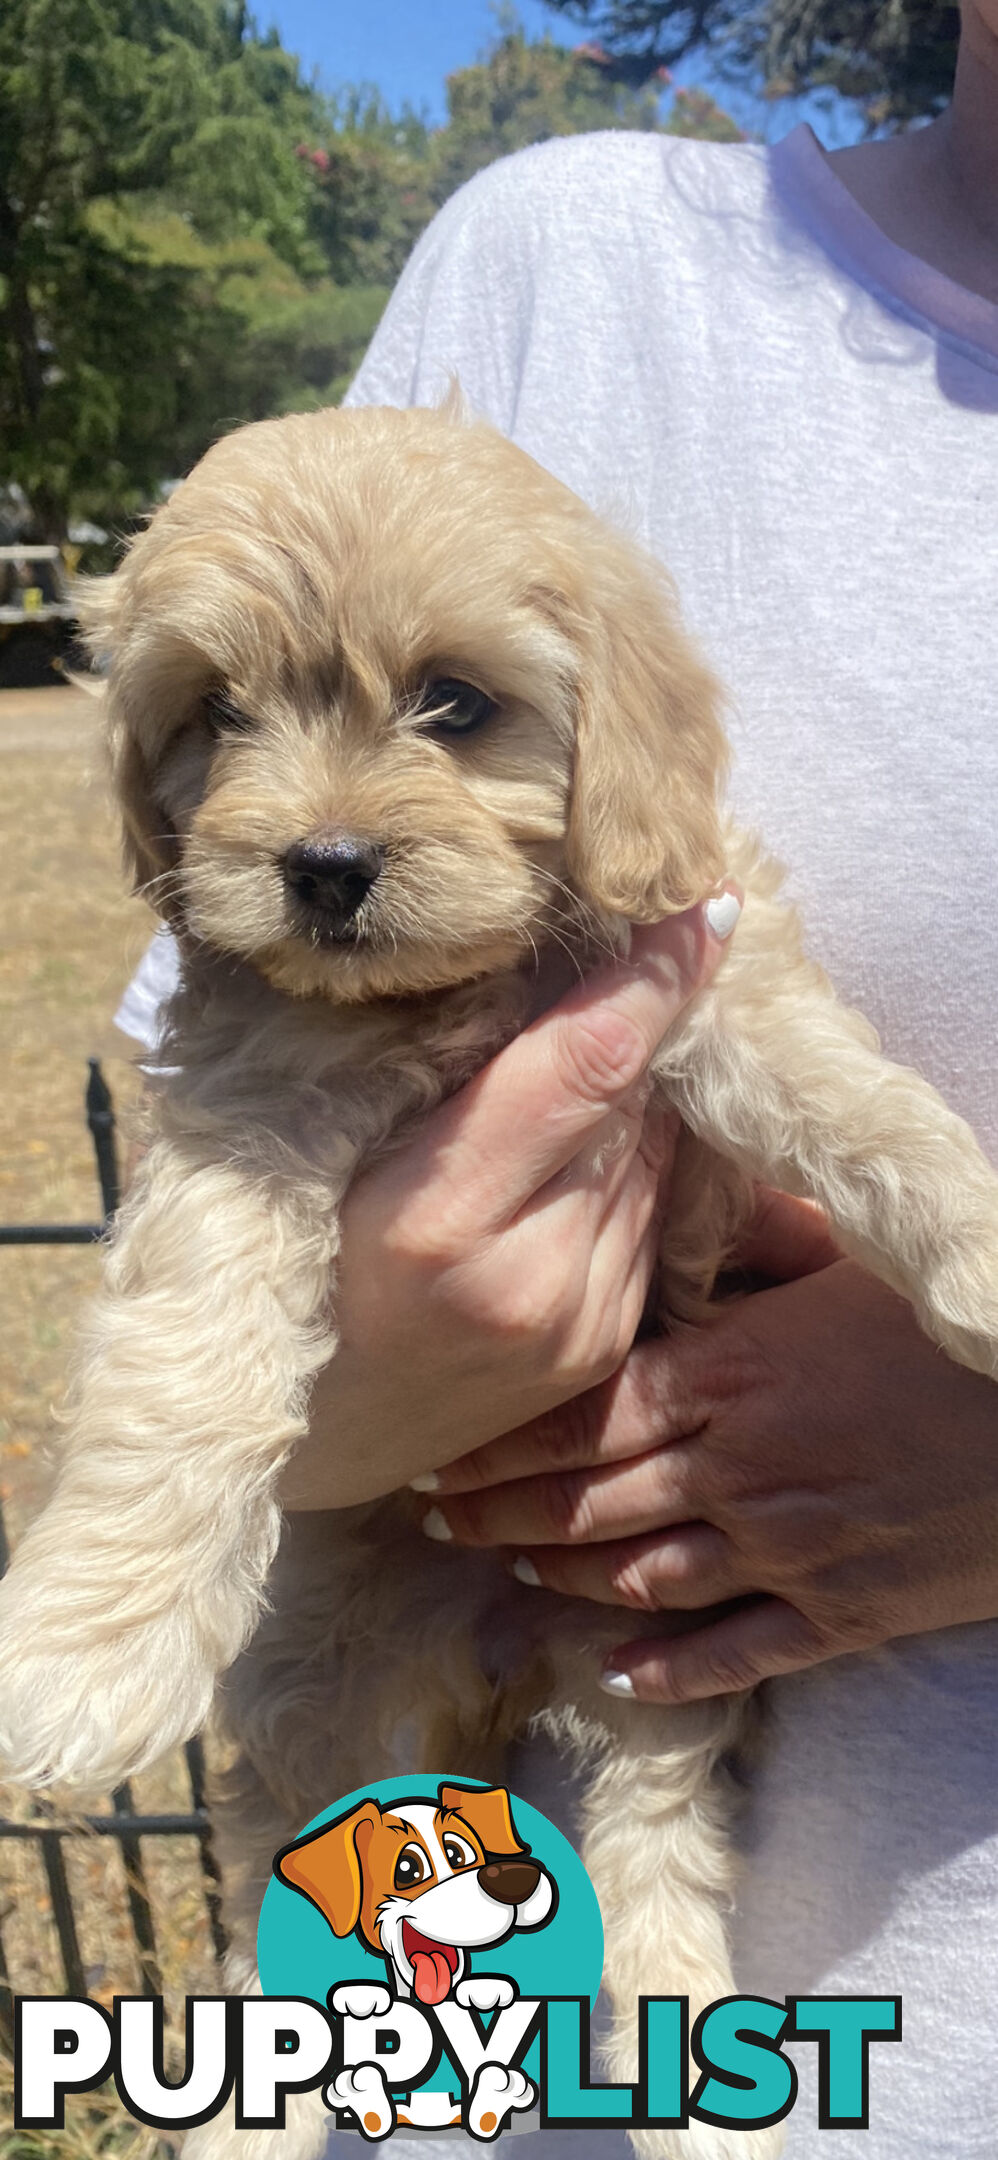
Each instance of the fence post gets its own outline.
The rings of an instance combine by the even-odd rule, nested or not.
[[[94,1145],[105,1226],[120,1203],[120,1184],[115,1133],[115,1120],[111,1095],[97,1058],[88,1058],[89,1076],[85,1098],[86,1117]]]

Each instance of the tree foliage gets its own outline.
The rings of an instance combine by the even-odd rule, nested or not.
[[[5,0],[0,16],[0,430],[6,479],[21,483],[33,504],[38,531],[59,534],[72,510],[130,509],[210,433],[220,411],[240,409],[243,319],[232,277],[251,262],[267,278],[318,275],[323,258],[310,232],[312,181],[295,152],[296,139],[311,120],[311,99],[275,38],[258,39],[234,0]]]
[[[410,115],[393,122],[377,99],[352,98],[338,107],[334,135],[322,137],[320,186],[325,208],[322,232],[334,273],[345,280],[393,281],[429,218],[456,189],[495,159],[550,138],[603,129],[655,130],[737,141],[741,132],[710,96],[678,91],[664,117],[661,106],[667,71],[635,91],[619,82],[605,52],[591,43],[569,50],[547,37],[529,40],[512,9],[502,7],[491,47],[475,64],[451,74],[446,83],[446,124],[430,131]]]
[[[692,52],[708,52],[723,76],[761,78],[771,96],[827,89],[855,102],[868,126],[895,128],[942,111],[951,93],[959,31],[959,8],[939,0],[549,0],[547,5],[583,25],[600,40],[620,81],[633,87],[643,85],[661,66],[671,67]]]
[[[59,538],[74,515],[118,527],[149,503],[163,481],[184,471],[218,432],[245,419],[335,400],[349,379],[412,245],[446,195],[493,158],[545,137],[601,127],[669,127],[699,133],[738,133],[711,100],[679,99],[663,123],[658,83],[634,91],[618,82],[603,53],[528,40],[513,17],[503,19],[488,54],[449,80],[447,124],[434,130],[412,114],[392,117],[373,93],[326,101],[273,33],[261,36],[240,0],[2,0],[0,7],[0,484],[18,483],[30,501],[37,536]]]

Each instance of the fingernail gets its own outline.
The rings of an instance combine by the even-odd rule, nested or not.
[[[452,1542],[453,1533],[441,1509],[436,1507],[428,1511],[424,1517],[421,1525],[424,1535],[433,1540],[440,1542]]]
[[[411,1480],[409,1490],[421,1494],[439,1491],[441,1481],[437,1471],[428,1471]]]
[[[742,911],[742,899],[736,891],[729,887],[711,897],[704,905],[704,917],[714,937],[723,943],[732,935]]]
[[[525,1555],[519,1555],[514,1561],[512,1568],[512,1575],[522,1583],[531,1587],[541,1587],[541,1579],[536,1568],[531,1560]]]
[[[604,1692],[618,1697],[631,1698],[635,1696],[634,1683],[627,1673],[607,1667],[601,1675],[599,1685]]]

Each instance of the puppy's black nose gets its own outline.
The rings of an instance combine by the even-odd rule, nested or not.
[[[283,866],[285,881],[293,895],[334,931],[348,926],[381,872],[385,851],[372,840],[346,833],[326,833],[295,843],[286,853]]]
[[[478,1870],[478,1880],[483,1890],[498,1903],[514,1906],[525,1902],[539,1884],[541,1871],[536,1863],[529,1861],[502,1861],[487,1863]]]

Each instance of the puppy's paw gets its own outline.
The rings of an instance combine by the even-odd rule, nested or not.
[[[114,1785],[195,1732],[208,1714],[215,1678],[190,1630],[174,1614],[111,1634],[88,1612],[49,1617],[32,1597],[16,1603],[17,1578],[11,1574],[0,1597],[0,1777],[33,1790],[60,1784],[91,1791]]]
[[[499,2136],[512,2112],[529,2109],[536,2101],[536,2088],[521,2070],[485,2061],[476,2074],[468,2109],[467,2127],[471,2135],[482,2142],[490,2142]]]
[[[329,2006],[334,2013],[340,2016],[363,2020],[386,2015],[390,2008],[392,1999],[388,1988],[381,1984],[346,1983],[335,1987],[329,1994]]]
[[[362,2134],[368,2141],[377,2141],[389,2135],[396,2126],[396,2114],[393,2100],[387,2089],[382,2071],[376,2063],[364,2063],[341,2070],[326,2088],[323,2096],[326,2106],[332,2110],[338,2107],[351,2111]]]
[[[517,1991],[513,1982],[504,1976],[470,1975],[458,1983],[455,1992],[455,1999],[459,2007],[470,2009],[485,2013],[508,2007],[515,1999]]]

